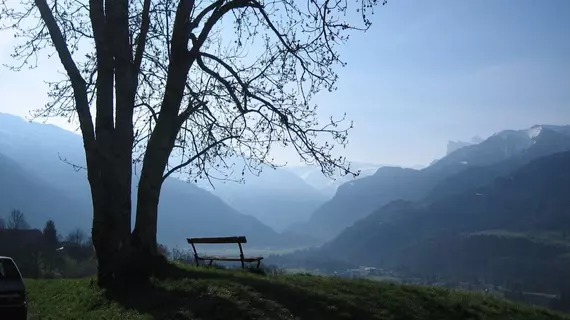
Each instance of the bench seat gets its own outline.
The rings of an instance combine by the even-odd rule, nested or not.
[[[263,257],[244,257],[243,259],[239,257],[235,257],[215,256],[197,256],[198,260],[206,260],[227,261],[238,261],[251,262],[255,262],[259,261],[263,259]]]

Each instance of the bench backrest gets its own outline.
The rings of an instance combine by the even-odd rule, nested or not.
[[[214,244],[235,243],[239,244],[243,243],[247,243],[246,237],[244,236],[234,236],[232,237],[220,237],[198,238],[188,238],[187,241],[190,244]]]

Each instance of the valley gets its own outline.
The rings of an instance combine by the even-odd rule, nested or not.
[[[244,248],[247,254],[265,256],[264,264],[292,273],[308,272],[313,274],[455,288],[476,291],[549,307],[558,303],[570,288],[570,284],[559,279],[569,279],[570,255],[570,203],[567,196],[570,192],[570,127],[538,125],[528,129],[503,131],[483,140],[458,146],[442,158],[420,170],[390,166],[359,165],[369,171],[356,178],[344,178],[333,196],[322,191],[337,182],[311,178],[315,172],[308,168],[265,168],[259,176],[248,174],[241,183],[226,181],[212,186],[206,180],[193,184],[172,177],[165,181],[159,205],[158,242],[166,246],[173,258],[193,264],[193,258],[185,238],[227,235],[247,235],[248,241]],[[4,214],[15,208],[23,211],[33,228],[38,228],[49,219],[53,219],[63,235],[79,227],[88,235],[90,221],[89,190],[84,171],[74,169],[69,163],[84,165],[79,137],[52,126],[26,122],[10,115],[0,115],[0,127],[10,129],[0,132],[0,169],[3,178],[0,182],[0,208]],[[200,252],[217,255],[235,255],[237,249],[232,246],[199,248]],[[50,144],[43,144],[40,137],[50,136]],[[548,299],[534,298],[537,294],[547,295]],[[34,202],[26,201],[30,193],[34,195]]]

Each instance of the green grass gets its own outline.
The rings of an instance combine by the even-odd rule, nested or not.
[[[399,285],[362,280],[350,280],[326,277],[302,275],[270,276],[257,275],[242,271],[217,270],[202,268],[176,268],[169,278],[153,280],[149,285],[109,291],[89,287],[89,279],[73,280],[27,280],[30,308],[30,319],[42,320],[53,319],[209,319],[387,319],[399,320],[412,319],[570,319],[564,316],[542,309],[523,306],[481,295],[453,291],[437,288]]]

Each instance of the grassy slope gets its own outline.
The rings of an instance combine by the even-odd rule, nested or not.
[[[478,295],[433,288],[406,286],[360,280],[349,280],[334,278],[301,275],[289,276],[261,276],[245,272],[190,268],[179,271],[169,279],[154,280],[151,285],[134,289],[113,292],[90,288],[88,279],[76,280],[27,280],[30,303],[30,318],[39,320],[56,319],[283,319],[460,319],[570,319],[548,311],[519,305]]]

